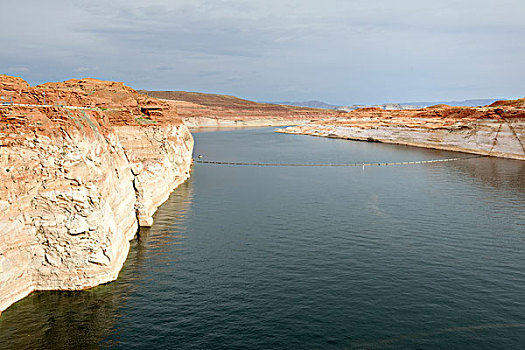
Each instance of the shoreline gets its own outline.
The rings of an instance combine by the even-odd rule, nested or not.
[[[184,117],[183,120],[184,124],[191,130],[193,129],[210,128],[220,129],[225,128],[239,128],[262,127],[283,127],[301,125],[310,120],[300,119],[292,119],[270,118],[236,118],[228,119],[224,118],[202,117]]]
[[[502,125],[506,122],[499,122],[492,120],[479,120],[474,124],[468,123],[459,127],[455,126],[431,129],[430,128],[398,126],[391,127],[378,125],[374,127],[367,128],[312,124],[299,125],[275,130],[280,133],[305,135],[358,141],[377,142],[451,151],[520,160],[525,160],[525,150],[521,135],[525,135],[525,120],[520,119],[513,122],[513,127]]]

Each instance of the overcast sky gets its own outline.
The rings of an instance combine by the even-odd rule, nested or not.
[[[37,0],[0,0],[0,73],[21,76],[32,84],[86,77],[122,81],[136,89],[197,91],[230,94],[258,101],[308,100],[316,99],[335,104],[399,102],[501,97],[514,98],[525,96],[525,0],[184,0]]]

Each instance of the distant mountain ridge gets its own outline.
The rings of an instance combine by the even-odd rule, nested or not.
[[[178,100],[202,104],[211,107],[230,107],[234,106],[239,107],[261,108],[264,104],[266,109],[278,109],[284,106],[332,110],[339,111],[350,111],[361,108],[372,107],[380,108],[386,110],[417,109],[435,105],[443,105],[467,107],[470,106],[482,106],[489,105],[497,101],[509,101],[505,98],[479,99],[444,101],[414,102],[388,103],[371,105],[358,104],[341,106],[327,103],[319,100],[299,101],[258,102],[238,98],[234,96],[226,95],[178,91],[154,91],[138,90],[139,93],[143,93],[157,98],[164,99]]]
[[[295,106],[303,107],[316,108],[340,110],[352,110],[367,107],[378,107],[384,109],[412,109],[436,105],[441,104],[445,104],[451,106],[483,106],[491,104],[497,101],[506,101],[506,98],[494,98],[492,99],[475,99],[447,101],[412,102],[390,103],[372,105],[354,104],[356,105],[341,106],[329,104],[322,101],[315,100],[307,101],[294,101],[264,102],[270,104],[275,104]]]
[[[310,101],[296,101],[292,102],[288,101],[270,102],[266,102],[266,103],[273,104],[288,105],[302,107],[316,108],[327,109],[337,109],[339,106],[329,104],[321,101],[316,100],[312,100]]]
[[[312,109],[321,109],[321,108],[298,106],[290,104],[272,103],[257,102],[236,97],[229,95],[202,93],[197,92],[175,91],[160,91],[138,90],[138,92],[158,99],[169,100],[182,101],[214,108],[219,108],[252,109],[263,109],[267,111],[277,111],[302,110],[306,112],[310,111]],[[315,112],[319,113],[319,111],[312,110],[311,112]]]

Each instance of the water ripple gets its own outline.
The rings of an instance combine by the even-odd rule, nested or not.
[[[525,342],[525,253],[525,162],[486,158],[406,167],[351,168],[236,168],[195,165],[191,180],[179,188],[158,211],[152,228],[141,230],[118,281],[82,293],[37,293],[8,309],[0,319],[0,343],[3,348],[24,349],[79,348],[284,349],[520,349]],[[455,153],[400,146],[276,134],[267,129],[195,134],[196,152],[212,159],[240,161],[340,163],[373,160],[403,161],[455,157]]]

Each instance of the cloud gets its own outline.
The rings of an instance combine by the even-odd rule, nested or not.
[[[30,69],[27,67],[20,66],[18,67],[8,67],[6,71],[10,73],[26,73],[30,72]]]
[[[100,69],[99,66],[90,67],[82,66],[83,67],[78,67],[72,70],[75,72],[79,73],[92,72],[96,71]]]
[[[522,85],[525,75],[522,63],[525,59],[525,24],[521,15],[525,10],[525,3],[520,0],[443,0],[439,2],[426,0],[324,0],[251,1],[245,0],[183,0],[121,1],[82,0],[74,3],[66,0],[24,1],[2,0],[0,19],[5,27],[18,30],[0,32],[0,40],[3,44],[0,59],[1,66],[31,67],[31,71],[21,72],[31,82],[67,79],[82,74],[104,79],[124,81],[135,88],[165,89],[221,92],[262,100],[323,99],[328,102],[344,104],[429,99],[468,98],[498,96],[516,97],[523,94]]]

